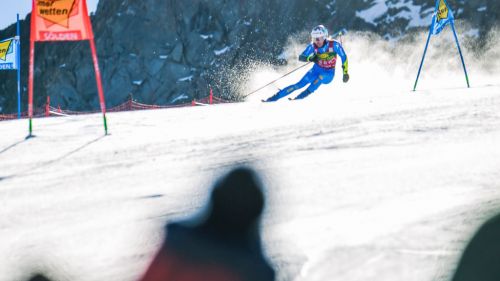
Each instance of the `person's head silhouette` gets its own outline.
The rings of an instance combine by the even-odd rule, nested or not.
[[[50,281],[50,279],[49,279],[43,275],[41,274],[37,274],[33,275],[30,279],[27,280],[30,281]]]
[[[247,231],[254,227],[263,210],[264,204],[264,196],[262,192],[262,185],[255,172],[247,168],[241,167],[233,170],[217,182],[212,192],[210,199],[210,207],[208,217],[205,223],[205,226],[216,228],[222,232],[239,233]]]

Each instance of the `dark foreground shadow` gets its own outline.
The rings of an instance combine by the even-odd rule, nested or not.
[[[500,281],[500,215],[498,215],[491,219],[482,226],[480,228],[469,243],[464,252],[459,263],[452,281]]]

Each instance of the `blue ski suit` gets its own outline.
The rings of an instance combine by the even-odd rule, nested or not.
[[[329,84],[333,79],[335,75],[335,70],[337,55],[341,57],[342,63],[343,73],[345,76],[348,72],[348,61],[344,50],[340,43],[334,40],[327,39],[321,48],[318,48],[315,43],[310,43],[299,57],[300,61],[308,62],[313,61],[314,65],[298,83],[289,86],[281,90],[273,96],[267,99],[266,101],[276,101],[309,84],[311,85],[304,91],[294,99],[303,99],[315,91],[322,84]]]

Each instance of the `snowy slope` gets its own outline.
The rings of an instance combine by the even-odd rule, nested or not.
[[[0,122],[0,264],[1,280],[19,280],[24,272],[42,267],[67,280],[136,280],[144,270],[161,240],[163,223],[197,213],[204,204],[214,178],[235,163],[252,163],[262,175],[266,184],[268,204],[263,222],[263,237],[267,253],[282,280],[447,280],[467,240],[484,220],[500,209],[500,89],[497,64],[492,53],[469,61],[472,89],[466,89],[459,62],[438,59],[440,53],[434,44],[418,92],[411,92],[420,49],[401,45],[394,51],[384,42],[372,41],[360,35],[345,43],[350,59],[352,81],[344,85],[337,79],[304,101],[263,104],[257,100],[273,93],[272,88],[250,97],[246,103],[108,114],[110,134],[104,138],[100,115],[41,119],[34,120],[35,138],[26,140],[27,120]],[[286,71],[261,68],[251,74],[247,86],[253,89]],[[281,87],[298,79],[302,71],[275,85]],[[382,44],[376,53],[367,53],[367,48]],[[446,61],[447,72],[438,66]]]

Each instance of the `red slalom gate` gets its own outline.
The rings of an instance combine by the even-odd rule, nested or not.
[[[34,85],[35,42],[53,41],[74,41],[89,40],[92,56],[101,111],[103,115],[105,133],[107,136],[107,130],[106,109],[104,96],[94,40],[94,36],[87,9],[86,0],[58,1],[32,0],[31,26],[30,35],[30,46],[28,96],[29,136],[32,136],[33,99]]]

